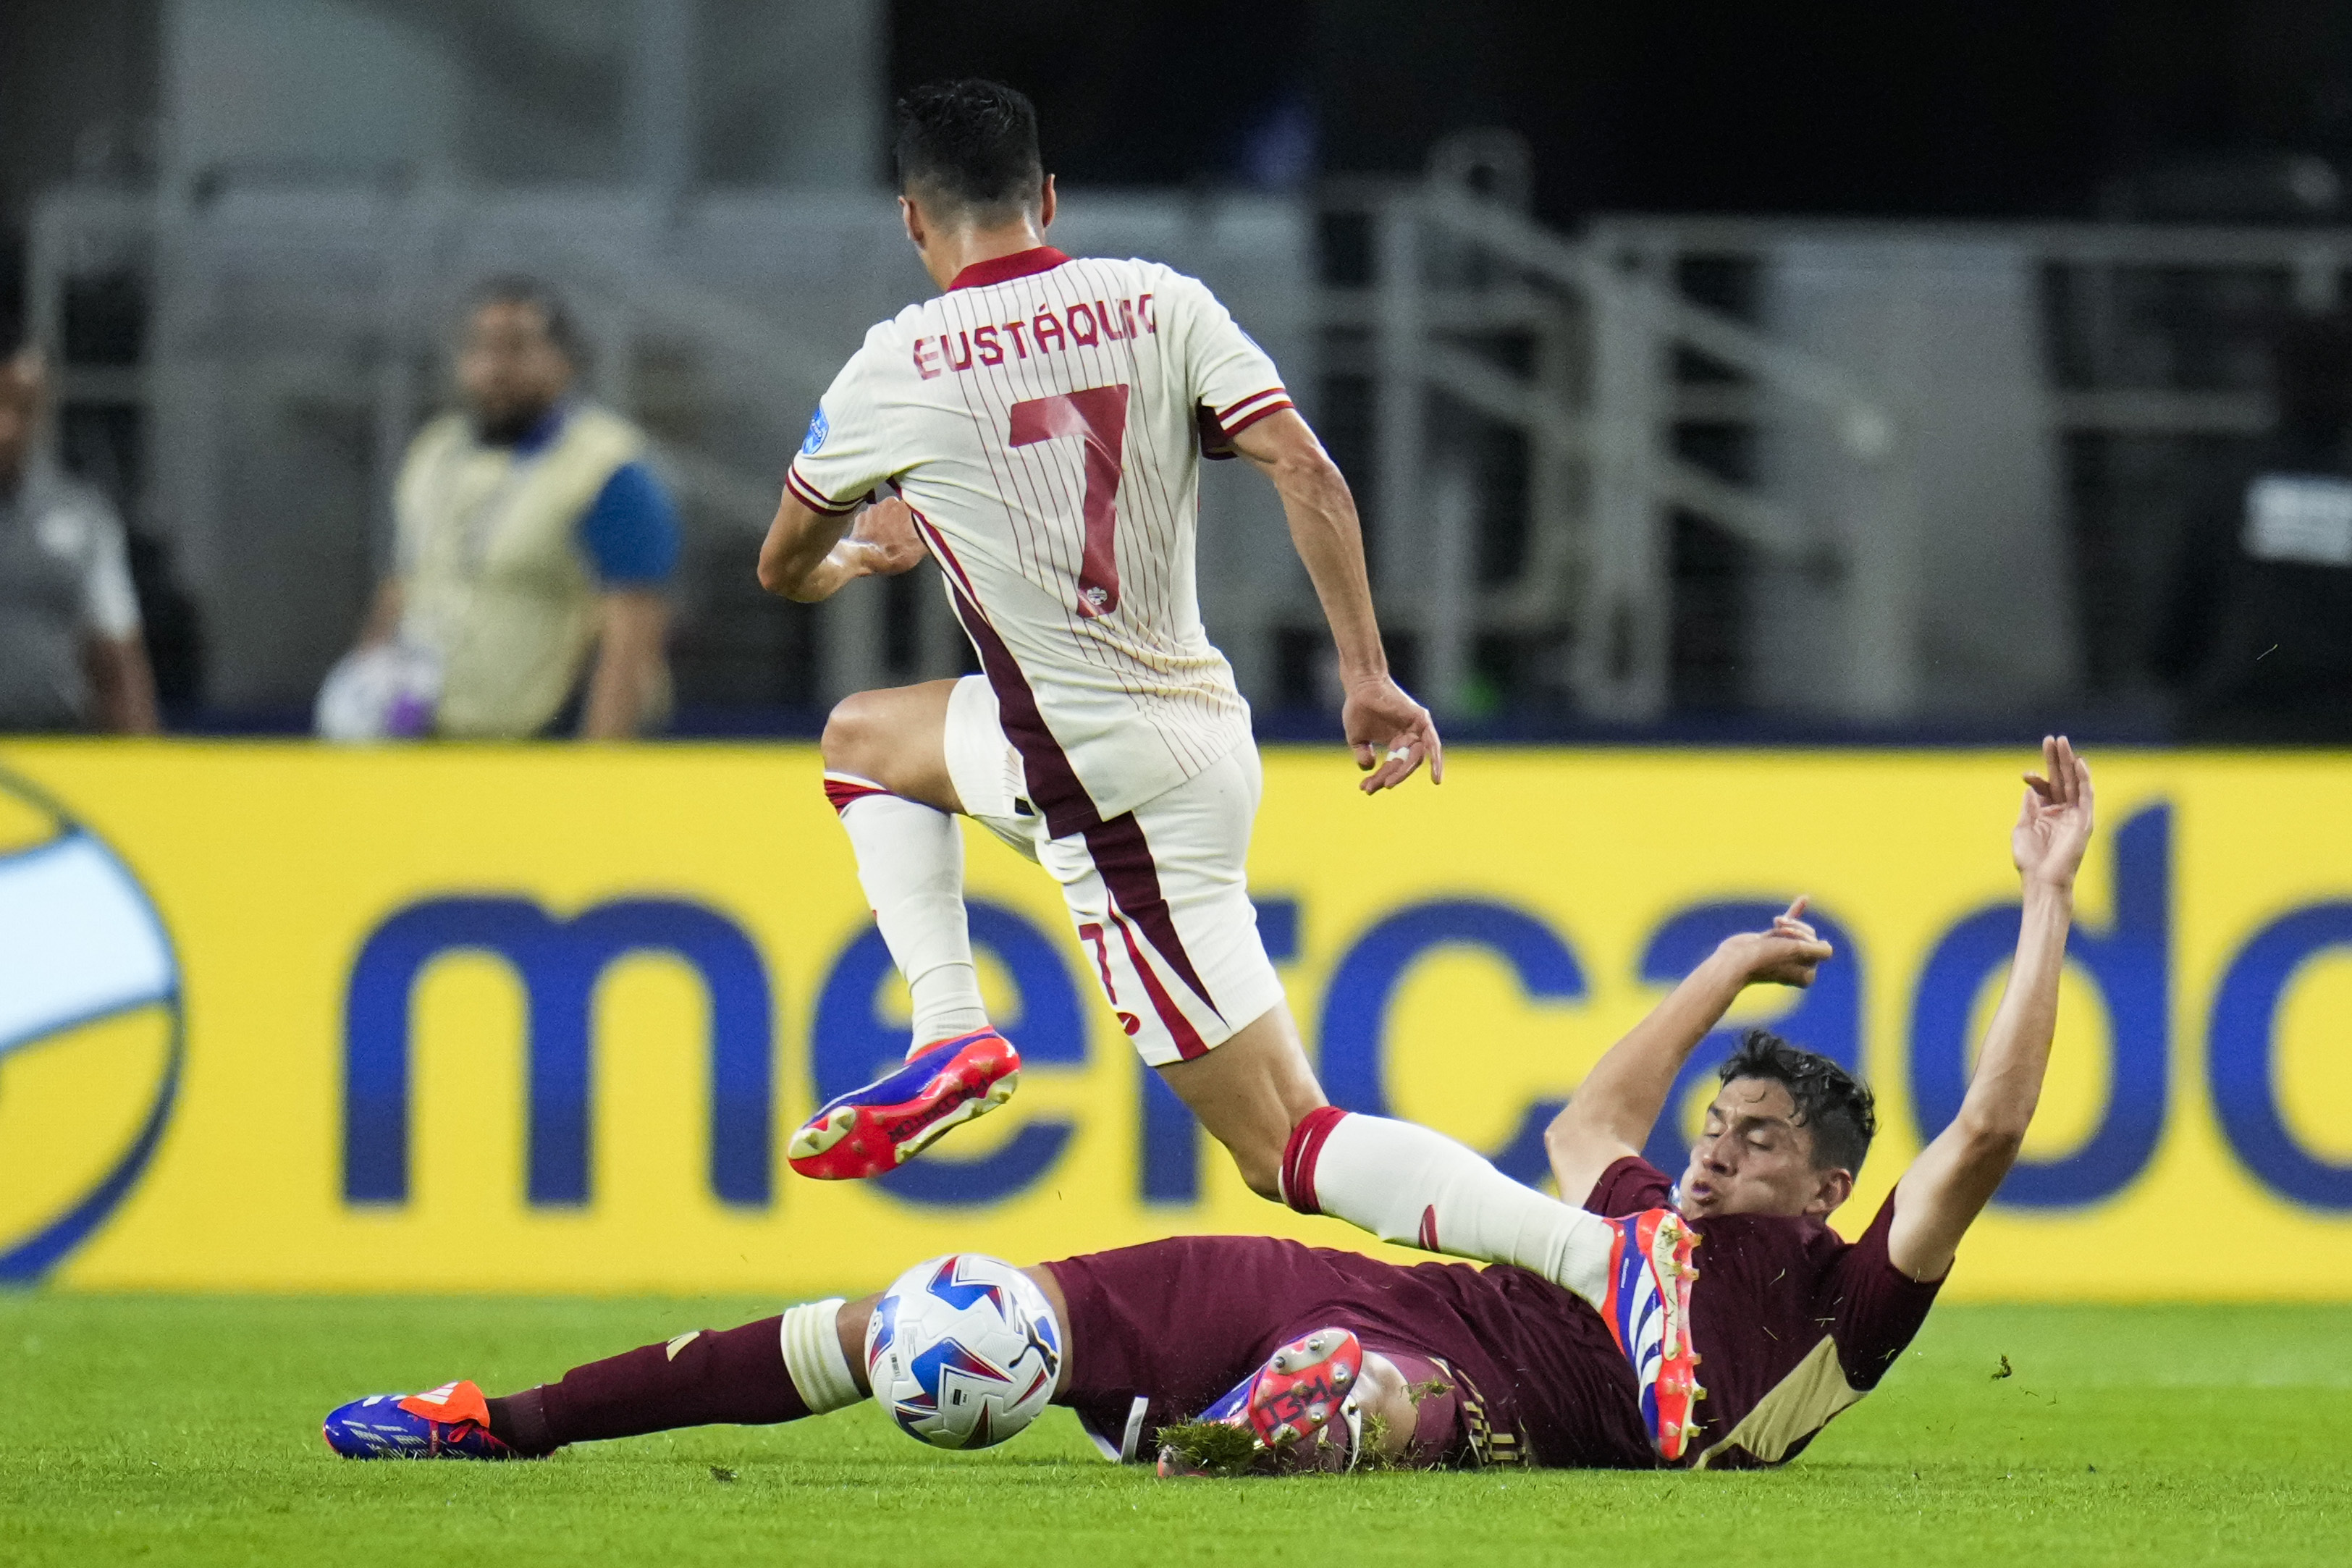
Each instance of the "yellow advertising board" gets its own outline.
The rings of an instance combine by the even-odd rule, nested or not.
[[[811,1292],[876,1285],[921,1256],[970,1247],[1024,1261],[1190,1231],[1265,1231],[1358,1247],[1358,1233],[1257,1200],[1127,1047],[1046,878],[981,834],[969,848],[975,934],[992,1002],[1028,1060],[1015,1101],[881,1184],[815,1184],[791,1175],[781,1151],[812,1106],[897,1056],[905,1011],[806,747],[322,749],[306,744],[25,742],[0,744],[0,1279],[92,1289]],[[1272,752],[1251,873],[1265,933],[1334,1100],[1423,1120],[1538,1180],[1540,1124],[1601,1051],[1718,940],[1803,891],[1840,951],[1813,991],[1755,994],[1740,1014],[1860,1067],[1878,1093],[1883,1131],[1841,1224],[1854,1231],[1957,1101],[2015,930],[2007,842],[2021,754],[1458,750],[1444,784],[1364,800],[1338,750]],[[2124,752],[2096,757],[2102,828],[2084,876],[2058,1049],[2026,1159],[1964,1248],[1952,1295],[2026,1299],[2352,1297],[2352,758]],[[1712,1044],[1693,1067],[1680,1114],[1706,1092]]]

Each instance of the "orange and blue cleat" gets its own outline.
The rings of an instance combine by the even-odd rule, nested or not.
[[[913,1055],[898,1072],[829,1101],[796,1131],[788,1147],[788,1163],[797,1173],[819,1180],[848,1180],[876,1176],[898,1167],[951,1129],[1009,1101],[1017,1084],[1021,1058],[1012,1043],[990,1027],[939,1043]]]
[[[524,1457],[490,1432],[487,1401],[476,1383],[460,1380],[414,1396],[378,1394],[337,1407],[324,1420],[321,1433],[332,1451],[347,1458],[451,1458],[502,1461]]]
[[[1661,1459],[1679,1463],[1698,1430],[1692,1406],[1706,1396],[1695,1375],[1699,1361],[1690,1334],[1690,1289],[1699,1272],[1690,1260],[1699,1239],[1685,1219],[1672,1209],[1658,1208],[1609,1221],[1618,1232],[1612,1246],[1607,1300],[1601,1313],[1615,1342],[1634,1371],[1643,1419]]]
[[[1276,1350],[1264,1366],[1202,1413],[1197,1420],[1244,1428],[1251,1432],[1261,1462],[1279,1471],[1353,1468],[1361,1446],[1362,1418],[1356,1390],[1362,1378],[1364,1352],[1356,1334],[1336,1326],[1314,1331]],[[1212,1473],[1163,1446],[1156,1468],[1161,1479]]]

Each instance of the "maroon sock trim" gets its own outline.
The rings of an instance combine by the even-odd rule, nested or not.
[[[1292,1130],[1284,1151],[1280,1179],[1283,1198],[1295,1211],[1311,1215],[1321,1213],[1315,1185],[1316,1167],[1323,1146],[1336,1124],[1349,1113],[1328,1105],[1309,1111]]]
[[[828,802],[838,815],[845,811],[850,805],[860,799],[874,795],[888,795],[891,792],[877,784],[850,777],[828,774],[823,778],[823,789]]]

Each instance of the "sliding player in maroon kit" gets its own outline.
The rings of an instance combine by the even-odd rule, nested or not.
[[[2045,742],[2045,776],[2033,776],[2010,846],[2024,888],[2017,955],[1958,1115],[1910,1165],[1858,1242],[1843,1242],[1824,1222],[1847,1196],[1874,1130],[1869,1092],[1828,1060],[1756,1030],[1729,1063],[1680,1184],[1678,1203],[1704,1239],[1705,1273],[1690,1289],[1688,1332],[1703,1352],[1709,1397],[1683,1420],[1679,1457],[1664,1454],[1617,1331],[1579,1297],[1520,1268],[1430,1264],[1409,1268],[1266,1238],[1187,1237],[1028,1269],[1052,1303],[1066,1348],[1056,1394],[1111,1455],[1150,1458],[1163,1428],[1207,1415],[1265,1432],[1301,1388],[1334,1394],[1325,1421],[1293,1424],[1297,1440],[1265,1450],[1278,1464],[1349,1467],[1371,1442],[1392,1462],[1740,1468],[1783,1463],[1877,1383],[1922,1323],[1967,1230],[2012,1166],[2037,1103],[2054,1030],[2075,878],[2093,827],[2090,773],[2063,738]],[[861,1348],[876,1300],[814,1303],[731,1331],[691,1335],[575,1369],[559,1382],[492,1401],[468,1382],[400,1401],[385,1395],[339,1409],[328,1421],[329,1442],[349,1456],[529,1457],[576,1443],[709,1422],[772,1423],[841,1407],[868,1396]],[[1769,931],[1730,938],[1598,1064],[1547,1139],[1564,1192],[1589,1186],[1588,1206],[1604,1210],[1664,1199],[1668,1178],[1634,1154],[1683,1063],[1749,983],[1805,983],[1828,952],[1793,910]]]
[[[824,735],[824,787],[851,841],[870,909],[910,993],[914,1024],[905,1065],[819,1109],[790,1142],[793,1169],[825,1180],[877,1175],[1011,1095],[1020,1058],[984,1011],[968,931],[959,814],[982,823],[1057,879],[1087,963],[1142,1060],[1160,1071],[1261,1195],[1346,1219],[1390,1241],[1528,1267],[1622,1322],[1652,1327],[1674,1310],[1688,1233],[1670,1211],[1618,1226],[1542,1198],[1459,1143],[1409,1123],[1331,1110],[1316,1079],[1257,931],[1244,868],[1262,782],[1246,703],[1202,626],[1193,573],[1202,446],[1245,459],[1275,486],[1334,636],[1347,692],[1341,719],[1370,795],[1443,763],[1431,716],[1390,678],[1371,602],[1357,514],[1346,481],[1294,407],[1275,365],[1202,283],[1153,261],[1072,258],[1044,243],[1057,203],[1027,99],[994,82],[961,81],[918,89],[901,101],[896,154],[906,231],[941,294],[874,327],[823,397],[759,557],[762,585],[803,603],[930,557],[985,674],[854,696],[835,708]],[[1626,1354],[1678,1401],[1688,1364],[1629,1338]],[[1630,1237],[1643,1260],[1631,1274],[1612,1268]]]

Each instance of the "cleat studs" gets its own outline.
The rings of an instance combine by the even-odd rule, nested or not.
[[[1343,1365],[1334,1369],[1333,1379],[1336,1384],[1344,1387],[1350,1380],[1350,1374],[1348,1368]]]

